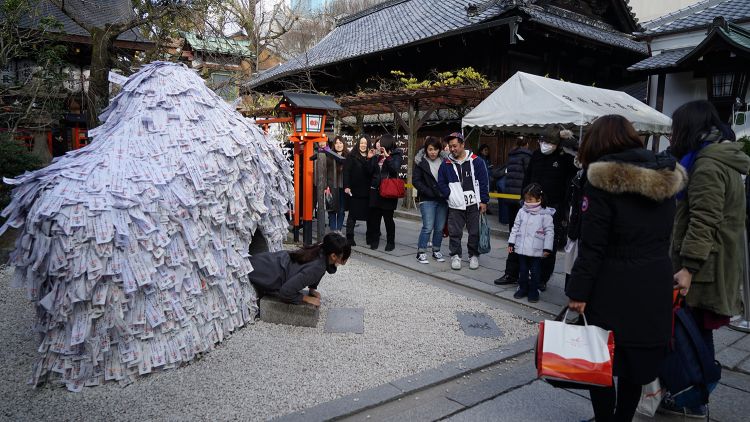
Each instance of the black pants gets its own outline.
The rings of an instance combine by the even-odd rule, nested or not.
[[[387,210],[375,207],[370,207],[367,223],[366,240],[366,244],[371,244],[379,241],[381,234],[380,230],[381,220],[385,223],[387,243],[395,243],[395,224],[393,216],[395,210]]]
[[[353,240],[354,238],[354,230],[356,223],[356,218],[351,211],[350,211],[347,216],[346,223],[345,222],[346,232],[346,236],[347,240]]]
[[[542,259],[541,270],[541,275],[540,284],[547,284],[553,274],[556,262],[556,250],[562,246],[565,235],[563,228],[563,214],[557,211],[553,216],[553,221],[555,233],[555,239],[552,253],[547,257]],[[508,278],[517,280],[519,276],[520,266],[519,268],[518,254],[512,253],[507,256],[505,274]],[[520,208],[515,208],[515,210],[511,209],[511,214],[513,214],[513,220],[515,220],[515,216]]]
[[[464,227],[466,227],[468,232],[468,237],[467,246],[470,257],[475,256],[479,256],[478,248],[479,238],[479,230],[480,214],[477,206],[469,206],[466,210],[454,209],[448,209],[449,248],[450,256],[458,255],[462,257],[462,244],[461,244]]]
[[[589,389],[596,422],[629,422],[633,419],[641,394],[642,385],[632,383],[622,377],[618,377],[617,384],[617,393],[614,387],[597,387]]]

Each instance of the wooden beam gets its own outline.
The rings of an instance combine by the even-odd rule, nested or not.
[[[424,124],[438,108],[438,104],[431,104],[423,116],[416,121],[416,126],[414,129],[415,134]]]
[[[400,113],[393,103],[389,103],[389,105],[394,116],[394,120],[398,125],[402,127],[407,134],[408,134],[410,130],[410,126],[405,122],[401,116],[401,111]]]

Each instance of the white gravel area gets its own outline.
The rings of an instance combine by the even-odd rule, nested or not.
[[[34,311],[21,290],[9,288],[11,269],[5,268],[0,271],[0,413],[0,419],[21,420],[263,420],[309,407],[519,340],[534,333],[534,326],[522,319],[479,302],[352,258],[335,275],[326,275],[320,285],[323,301],[319,325],[315,329],[270,324],[259,321],[238,331],[197,362],[178,369],[141,377],[127,387],[111,384],[85,389],[80,393],[71,393],[56,384],[34,389],[26,384],[36,353],[36,335],[30,331]],[[365,309],[365,334],[331,334],[323,332],[328,307],[360,307]],[[500,338],[480,338],[464,336],[456,319],[456,311],[484,312],[492,316],[505,335]]]

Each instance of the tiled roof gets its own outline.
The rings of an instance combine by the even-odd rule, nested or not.
[[[250,49],[250,41],[244,40],[236,40],[229,38],[206,36],[202,36],[192,33],[185,33],[183,35],[188,44],[195,50],[221,54],[245,57],[252,57],[253,55]]]
[[[652,35],[693,30],[709,26],[716,17],[723,16],[728,22],[741,22],[750,20],[750,0],[703,0],[691,6],[679,10],[656,19],[641,24],[646,30],[644,35]]]
[[[648,50],[646,44],[633,39],[620,32],[595,25],[589,24],[584,21],[560,16],[557,14],[546,11],[538,7],[521,7],[522,10],[526,12],[531,16],[531,20],[549,26],[593,40],[607,44],[621,47],[644,54],[648,54]]]
[[[693,50],[693,47],[686,47],[688,48],[683,48],[671,50],[666,50],[658,54],[643,60],[633,65],[628,68],[629,71],[639,71],[673,67],[677,62],[679,60]]]
[[[267,70],[248,83],[248,87],[253,88],[275,79],[309,68],[315,68],[352,59],[356,57],[389,50],[422,41],[450,36],[465,31],[471,31],[472,27],[492,20],[517,7],[516,3],[527,5],[533,1],[515,2],[501,1],[474,17],[467,16],[466,9],[472,3],[476,4],[478,0],[390,0],[366,10],[348,17],[340,21],[338,26],[305,54],[296,57],[274,68]],[[605,31],[582,22],[565,23],[565,18],[544,13],[540,7],[530,7],[535,10],[531,19],[545,25],[552,26],[601,42],[646,53],[645,47],[630,39],[624,34],[614,31]]]
[[[128,0],[99,0],[95,1],[85,0],[66,0],[65,5],[85,22],[94,26],[102,27],[106,24],[116,23],[126,21],[133,15],[132,2]],[[91,36],[86,30],[72,20],[56,6],[47,0],[32,0],[34,4],[31,9],[31,13],[20,20],[20,26],[28,28],[37,28],[42,18],[52,16],[62,24],[61,33],[86,37]],[[120,34],[117,39],[121,41],[127,41],[145,43],[152,43],[135,29]]]

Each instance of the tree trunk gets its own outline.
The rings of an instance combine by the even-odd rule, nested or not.
[[[103,28],[93,28],[91,32],[92,46],[92,55],[89,82],[89,87],[87,95],[87,118],[88,128],[91,129],[99,125],[98,116],[108,104],[109,96],[109,87],[108,74],[111,68],[114,43],[117,35],[108,25]]]

